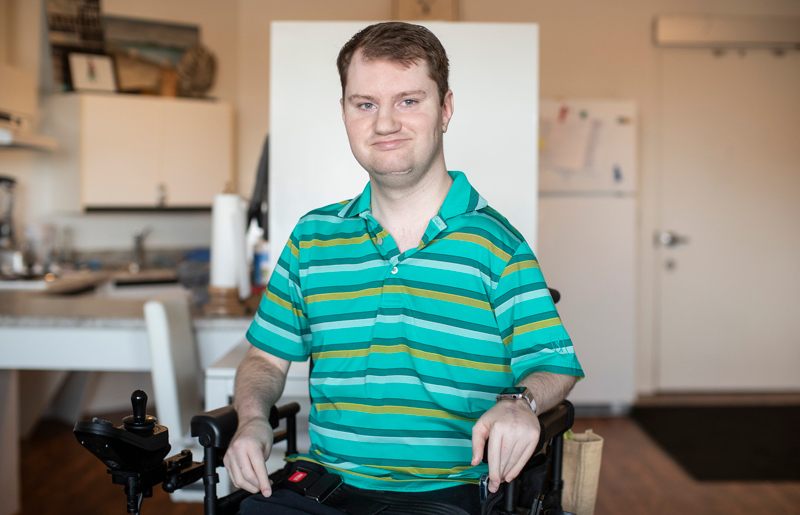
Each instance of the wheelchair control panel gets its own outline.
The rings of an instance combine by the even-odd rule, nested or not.
[[[176,455],[165,458],[171,449],[167,427],[156,424],[156,418],[145,414],[147,398],[145,391],[137,390],[131,396],[133,414],[124,418],[122,425],[114,427],[111,422],[95,418],[90,422],[77,422],[73,431],[79,443],[105,464],[114,484],[123,485],[127,500],[127,513],[139,514],[143,499],[152,496],[152,488],[160,483],[165,491],[170,492],[199,480],[203,475],[203,463],[192,461],[192,451],[184,450]]]

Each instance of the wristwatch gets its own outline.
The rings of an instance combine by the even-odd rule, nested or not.
[[[511,387],[505,389],[497,395],[496,399],[498,402],[502,400],[525,400],[536,414],[537,409],[537,405],[532,393],[528,388],[516,387]]]

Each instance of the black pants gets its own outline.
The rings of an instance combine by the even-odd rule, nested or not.
[[[418,503],[422,501],[433,501],[450,505],[451,511],[446,510],[441,512],[462,515],[479,515],[481,510],[478,487],[474,485],[462,485],[438,490],[422,492],[401,492],[365,490],[343,484],[323,505],[292,491],[278,488],[274,489],[272,496],[266,498],[260,493],[254,494],[243,501],[240,507],[240,515],[342,515],[347,512],[333,506],[342,506],[349,497],[358,496],[389,504],[379,515],[415,515],[427,513],[441,513],[435,506],[421,508]],[[315,464],[303,463],[303,467],[311,469],[319,467]]]

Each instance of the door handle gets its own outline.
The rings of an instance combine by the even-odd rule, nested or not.
[[[669,247],[673,247],[680,244],[685,244],[689,242],[689,238],[687,236],[678,234],[673,231],[656,231],[654,239],[655,244],[658,245],[660,244]]]

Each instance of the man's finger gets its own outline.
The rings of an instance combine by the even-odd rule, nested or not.
[[[482,424],[478,423],[473,427],[472,434],[472,447],[473,453],[471,464],[472,466],[476,466],[482,461],[487,438],[488,438],[488,429]]]
[[[503,443],[501,434],[497,433],[488,440],[488,454],[489,476],[490,481],[489,490],[492,492],[496,492],[502,480],[502,476],[500,474],[500,462],[502,445]]]
[[[244,478],[240,467],[235,457],[231,454],[225,454],[228,461],[226,467],[231,478],[232,483],[237,487],[245,490],[251,493],[256,493],[259,491],[257,487],[248,483]]]
[[[505,438],[503,443],[505,444],[500,449],[498,473],[501,481],[505,481],[505,476],[510,467],[514,455],[514,451],[517,443],[515,439],[511,438]]]
[[[265,462],[263,458],[263,453],[253,449],[248,454],[248,458],[249,458],[258,483],[259,490],[265,497],[269,497],[271,494],[271,489],[267,470]]]
[[[521,455],[516,463],[504,476],[507,483],[518,477],[524,467],[532,456],[535,449],[535,444],[528,444],[523,450]]]

